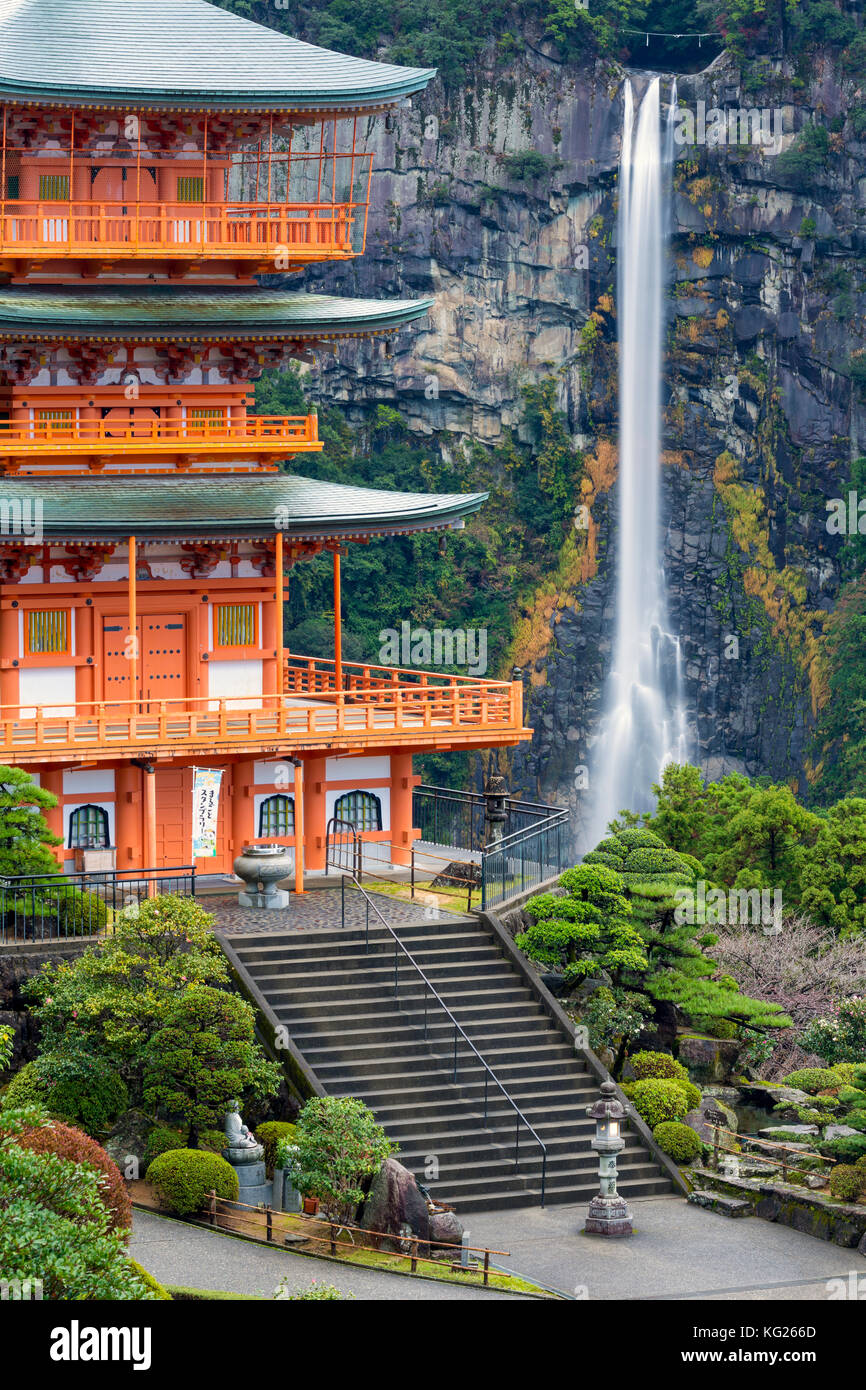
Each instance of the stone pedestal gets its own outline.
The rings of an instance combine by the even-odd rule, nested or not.
[[[291,1213],[300,1212],[302,1208],[302,1197],[286,1174],[284,1169],[275,1168],[273,1179],[273,1194],[272,1205],[275,1211],[283,1211]]]
[[[267,1179],[264,1158],[264,1150],[259,1144],[252,1148],[242,1150],[228,1149],[222,1151],[222,1157],[226,1159],[237,1173],[239,1185],[238,1202],[245,1205],[255,1206],[272,1203],[272,1183]]]
[[[585,1233],[606,1236],[629,1236],[633,1234],[631,1212],[625,1200],[619,1194],[609,1197],[600,1193],[591,1200],[584,1229]]]

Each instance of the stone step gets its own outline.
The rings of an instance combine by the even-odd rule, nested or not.
[[[731,1218],[736,1218],[754,1215],[754,1208],[750,1202],[720,1193],[696,1189],[689,1193],[687,1200],[692,1204]]]

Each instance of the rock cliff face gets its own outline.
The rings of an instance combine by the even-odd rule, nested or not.
[[[725,56],[699,76],[679,80],[679,96],[691,107],[779,108],[784,132],[775,146],[682,146],[675,177],[665,420],[662,524],[671,620],[683,639],[695,760],[713,776],[728,768],[791,779],[803,794],[813,774],[813,721],[825,695],[821,632],[839,589],[841,536],[828,534],[826,502],[847,496],[851,461],[865,449],[866,413],[848,374],[851,355],[864,345],[862,265],[866,242],[866,145],[857,142],[847,114],[860,100],[827,62],[802,83],[780,64],[770,71],[766,90],[747,92],[732,61]],[[579,818],[610,649],[616,536],[615,479],[616,406],[615,220],[623,71],[610,64],[577,70],[533,50],[517,65],[480,71],[475,86],[455,96],[436,91],[379,131],[367,256],[315,282],[347,294],[435,296],[428,323],[399,337],[390,356],[382,342],[347,345],[327,359],[318,379],[321,392],[358,416],[375,400],[399,406],[414,431],[494,443],[521,426],[520,385],[553,375],[575,441],[584,452],[591,487],[574,499],[590,503],[592,563],[550,606],[548,635],[525,674],[534,741],[516,752],[510,773],[515,789],[570,805]],[[828,153],[806,180],[779,156],[813,120],[829,131]],[[650,74],[630,74],[641,91]]]

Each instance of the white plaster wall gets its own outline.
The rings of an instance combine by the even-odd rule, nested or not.
[[[326,781],[363,781],[372,779],[389,781],[391,776],[390,761],[389,756],[365,757],[329,757],[326,762]]]
[[[259,785],[273,785],[276,790],[281,790],[285,787],[293,786],[295,769],[289,760],[276,760],[274,761],[255,761],[254,766],[254,784]]]
[[[221,698],[232,699],[229,710],[259,708],[259,701],[253,697],[262,695],[263,679],[263,662],[259,660],[241,660],[214,661],[208,662],[210,709],[219,707],[213,702]]]
[[[84,802],[96,802],[99,796],[115,793],[115,772],[111,769],[86,769],[86,770],[63,771],[63,795],[76,795]]]
[[[22,718],[34,718],[36,705],[61,706],[50,711],[52,717],[74,716],[75,712],[75,667],[43,667],[25,668],[20,671],[19,700]]]

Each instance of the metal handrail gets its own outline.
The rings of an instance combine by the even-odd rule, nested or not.
[[[570,810],[561,808],[549,808],[551,813],[536,824],[525,826],[502,837],[497,840],[487,842],[482,848],[482,854],[487,853],[505,848],[543,833],[555,825],[570,821]]]
[[[341,924],[345,928],[345,891],[347,878],[360,891],[366,901],[365,953],[369,950],[370,907],[394,941],[394,996],[398,996],[399,982],[399,951],[403,953],[424,984],[424,1038],[427,1039],[428,1021],[428,991],[444,1011],[454,1029],[453,1068],[452,1074],[455,1085],[458,1078],[458,1036],[462,1038],[484,1070],[484,1093],[483,1122],[487,1125],[489,1085],[491,1079],[516,1114],[515,1140],[515,1164],[519,1164],[520,1123],[524,1124],[541,1149],[542,1155],[541,1194],[541,1207],[545,1205],[547,1147],[468,1036],[447,1005],[354,874],[341,872]]]

